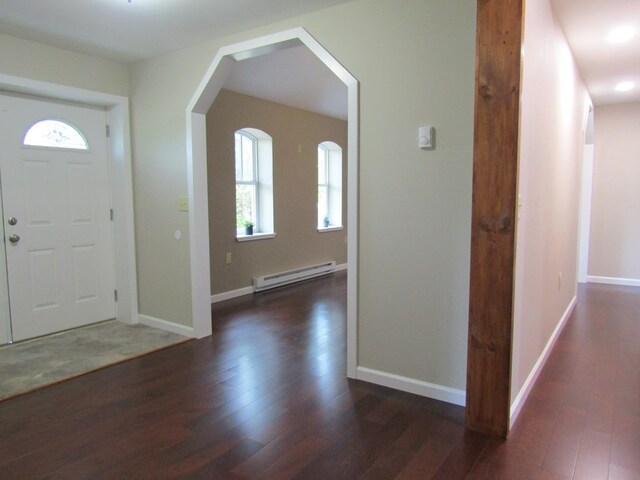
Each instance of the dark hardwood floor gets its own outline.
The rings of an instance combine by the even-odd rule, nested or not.
[[[591,284],[579,285],[577,306],[556,344],[515,426],[506,442],[491,439],[469,478],[482,479],[601,480],[640,479],[640,288]]]
[[[345,274],[341,273],[281,290],[228,301],[214,306],[214,336],[196,340],[0,403],[0,479],[328,479],[598,479],[640,478],[640,289],[591,285],[581,289],[578,305],[507,442],[463,430],[463,408],[345,378]]]

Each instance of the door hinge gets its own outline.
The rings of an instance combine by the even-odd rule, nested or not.
[[[114,210],[112,209],[110,209],[110,220],[113,221],[114,219]]]
[[[118,294],[117,290],[114,290],[114,301],[116,301],[117,303],[118,299]]]
[[[108,125],[104,126],[106,127],[106,137],[109,138],[110,136],[110,126]]]

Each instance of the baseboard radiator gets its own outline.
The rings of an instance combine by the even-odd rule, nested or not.
[[[335,260],[330,262],[323,263],[297,269],[254,278],[254,292],[258,292],[305,280],[335,272],[336,264]]]

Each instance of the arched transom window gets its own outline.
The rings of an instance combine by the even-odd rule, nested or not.
[[[74,126],[64,121],[55,119],[45,119],[37,122],[28,129],[23,140],[23,145],[28,146],[52,148],[72,149],[77,150],[88,150],[89,146],[83,134]]]

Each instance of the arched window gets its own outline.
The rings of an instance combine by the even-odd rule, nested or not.
[[[333,142],[323,142],[318,145],[318,204],[317,208],[318,216],[318,229],[321,231],[329,229],[342,228],[342,151],[341,147]]]
[[[37,122],[28,129],[23,140],[23,145],[27,146],[68,149],[81,150],[88,150],[89,146],[84,136],[76,127],[71,124],[61,120],[51,119],[45,119]]]
[[[272,140],[270,136],[261,130],[250,128],[245,128],[235,132],[235,171],[236,193],[236,224],[237,238],[257,238],[274,235],[273,196],[272,147]]]

